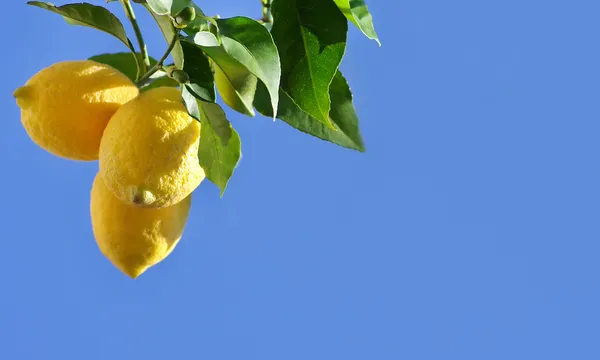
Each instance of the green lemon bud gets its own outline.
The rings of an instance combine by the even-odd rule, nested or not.
[[[172,72],[170,77],[179,83],[184,84],[189,82],[189,76],[186,72],[182,70],[177,69],[173,71]]]
[[[174,66],[167,66],[169,67],[164,67],[165,72],[166,72],[168,77],[176,81],[181,84],[184,84],[189,82],[189,76],[185,71],[178,69]]]
[[[196,15],[194,7],[186,7],[176,14],[173,19],[174,21],[174,26],[178,28],[185,28],[190,22],[194,20]]]

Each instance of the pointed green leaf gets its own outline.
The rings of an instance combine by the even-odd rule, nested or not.
[[[218,19],[217,23],[222,46],[229,55],[243,65],[256,77],[265,84],[269,92],[273,110],[277,110],[278,98],[278,92],[281,74],[281,66],[277,48],[271,35],[265,27],[255,20],[245,17],[235,17],[224,19]]]
[[[147,3],[148,7],[151,9],[154,14],[159,15],[166,15],[171,13],[171,10],[172,0],[170,1],[152,0],[148,0]]]
[[[359,120],[353,102],[353,96],[348,83],[340,71],[338,71],[335,76],[330,86],[329,92],[331,97],[331,105],[330,118],[337,128],[338,132],[346,136],[352,145],[346,146],[363,152],[365,151],[364,143],[360,133]]]
[[[199,161],[201,166],[204,170],[208,179],[220,188],[220,195],[223,196],[232,175],[241,157],[241,141],[238,133],[232,127],[232,137],[227,146],[224,146],[216,135],[210,124],[202,121],[201,138],[199,149]]]
[[[252,103],[256,86],[256,79],[246,67],[228,54],[224,47],[220,45],[215,35],[210,32],[203,31],[197,33],[192,37],[186,39],[198,46],[217,66],[215,69],[215,81],[217,88],[225,103],[233,109],[239,112],[247,115],[254,116],[253,106]]]
[[[27,4],[51,11],[60,15],[70,24],[91,27],[108,33],[114,36],[125,44],[130,49],[134,52],[134,48],[127,36],[123,25],[117,17],[104,7],[92,5],[87,3],[69,4],[58,7],[48,2],[30,1]]]
[[[239,135],[227,120],[224,112],[218,104],[200,101],[196,101],[201,120],[201,131],[198,157],[200,165],[205,172],[208,179],[220,188],[222,197],[229,181],[241,157],[241,141]]]
[[[183,86],[181,89],[182,95],[182,100],[189,114],[199,122],[201,118],[200,110],[198,104],[198,99],[192,94],[187,86]]]
[[[201,122],[201,130],[199,147],[198,152],[198,160],[208,179],[219,187],[221,197],[223,196],[229,181],[241,157],[241,141],[239,135],[231,125],[227,119],[224,111],[218,104],[214,103],[206,102],[196,99],[190,92],[186,85],[182,90],[182,95],[183,101],[191,116],[192,116]]]
[[[303,132],[344,147],[364,152],[364,144],[360,134],[358,118],[353,104],[351,91],[346,81],[338,70],[331,84],[329,91],[331,98],[331,106],[330,119],[334,127],[333,129],[320,122],[299,108],[290,96],[284,91],[280,89],[280,100],[277,117],[293,127]],[[266,116],[273,116],[269,107],[268,93],[264,87],[259,85],[254,104],[259,112]]]
[[[198,99],[210,102],[215,102],[215,88],[213,75],[208,58],[207,58],[199,47],[186,41],[182,41],[180,42],[184,58],[184,65],[183,69],[188,75],[190,79],[189,84],[185,84],[188,88]]]
[[[151,82],[141,88],[139,91],[144,92],[154,88],[161,87],[179,87],[180,84],[176,81],[168,77],[166,73],[159,71],[154,75],[150,77]]]
[[[152,11],[154,13],[158,15],[173,15],[177,13],[186,7],[191,5],[191,0],[147,0],[146,2],[148,6]]]
[[[135,59],[134,54],[130,52],[120,52],[118,53],[113,53],[101,54],[90,57],[89,60],[91,60],[105,64],[113,67],[121,72],[131,79],[134,83],[136,81],[137,71],[137,63]],[[150,59],[151,65],[154,65],[157,61],[151,57]],[[137,52],[138,59],[143,59],[143,56]]]
[[[338,7],[349,20],[363,32],[368,38],[376,41],[381,47],[381,44],[374,28],[372,16],[363,0],[334,0]]]
[[[238,67],[228,68],[227,75],[218,65],[213,64],[214,72],[215,84],[220,96],[229,107],[241,113],[252,117],[255,116],[253,104],[258,79],[243,67]]]
[[[123,73],[134,82],[137,80],[137,64],[132,53],[119,52],[121,53],[116,53],[102,54],[90,57],[89,60],[93,60],[113,67]],[[151,76],[149,82],[141,88],[141,91],[146,91],[156,87],[160,87],[164,86],[171,87],[176,87],[180,86],[177,82],[167,76],[165,72],[159,71]],[[150,56],[150,66],[154,66],[158,61]],[[142,55],[138,53],[137,55],[140,60],[143,59]]]
[[[234,135],[234,131],[229,121],[227,120],[226,115],[220,105],[213,103],[209,103],[200,101],[199,103],[201,115],[205,121],[209,122],[214,132],[220,139],[223,146],[228,146],[230,141]]]
[[[272,9],[274,20],[274,24],[271,32],[280,54],[282,71],[281,86],[283,90],[291,96],[299,107],[316,119],[328,126],[332,127],[329,117],[330,104],[329,85],[333,78],[343,57],[345,51],[348,22],[344,16],[332,1],[315,0],[288,0],[286,1],[274,1]]]
[[[200,121],[204,115],[205,120],[209,122],[214,130],[215,134],[221,139],[221,143],[225,146],[227,146],[232,136],[233,132],[230,123],[227,119],[225,114],[221,107],[217,104],[207,102],[197,99],[190,91],[189,87],[186,85],[182,90],[182,95],[183,101],[190,115],[199,121]]]

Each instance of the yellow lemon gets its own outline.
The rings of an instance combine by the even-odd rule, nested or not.
[[[97,244],[104,255],[118,268],[124,273],[132,278],[136,278],[149,268],[165,259],[172,251],[182,236],[191,205],[191,195],[175,205],[159,209],[145,209],[125,204],[118,200],[106,186],[101,176],[97,175],[92,186],[90,208],[93,231]]]
[[[205,176],[204,172],[198,163],[198,150],[200,134],[200,124],[189,115],[183,103],[179,89],[168,87],[159,87],[144,92],[120,108],[111,119],[105,131],[101,142],[99,159],[100,171],[105,183],[115,196],[125,203],[145,207],[159,208],[172,205],[184,199],[198,186]]]
[[[57,156],[74,160],[90,161],[98,159],[100,141],[104,130],[110,118],[123,104],[137,96],[139,91],[135,84],[122,73],[107,65],[88,60],[58,62],[41,70],[27,81],[25,85],[17,89],[14,93],[17,103],[21,109],[21,121],[31,139],[42,148]]]
[[[172,205],[184,199],[198,186],[205,176],[197,158],[200,133],[200,124],[189,115],[182,101],[180,92],[176,88],[160,87],[143,93],[120,108],[111,119],[104,133],[100,147],[100,171],[105,183],[115,196],[125,203],[145,207],[159,208]]]

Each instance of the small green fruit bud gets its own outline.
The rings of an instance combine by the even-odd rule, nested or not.
[[[190,22],[194,20],[196,15],[194,7],[186,7],[176,14],[173,19],[174,21],[174,26],[178,28],[185,28]]]
[[[175,69],[169,72],[168,71],[168,76],[176,81],[181,84],[184,84],[189,82],[189,76],[185,71],[177,69]]]

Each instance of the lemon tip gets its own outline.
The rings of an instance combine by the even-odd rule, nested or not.
[[[29,98],[31,97],[31,87],[30,87],[26,85],[18,88],[13,92],[13,96],[17,101],[17,102],[20,106],[24,105],[25,101]]]
[[[156,198],[153,193],[145,189],[138,188],[134,188],[132,192],[132,201],[135,205],[146,206],[153,204],[156,200]]]
[[[146,268],[133,268],[133,269],[121,267],[121,271],[130,278],[134,280],[138,278],[139,276],[145,272]]]

